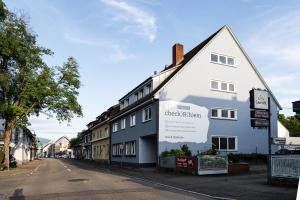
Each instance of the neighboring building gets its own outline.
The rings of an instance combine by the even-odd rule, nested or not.
[[[48,157],[56,157],[64,155],[68,153],[67,150],[69,147],[70,141],[66,136],[62,136],[48,147],[46,147],[48,153]]]
[[[291,146],[300,146],[300,137],[290,137],[290,134],[287,128],[279,121],[278,122],[278,137],[286,138],[286,145]]]
[[[225,26],[184,55],[183,45],[177,44],[173,45],[173,63],[158,73],[155,73],[119,100],[120,110],[111,120],[111,157],[112,163],[120,163],[141,166],[154,166],[159,162],[158,157],[163,151],[178,148],[186,143],[194,154],[209,149],[213,148],[222,153],[268,153],[267,129],[253,129],[250,124],[250,112],[249,91],[254,88],[267,89],[270,93],[272,137],[277,137],[277,113],[281,108],[278,102],[231,30],[228,26]]]
[[[92,124],[96,122],[94,121],[92,122],[91,122],[86,126],[88,126],[88,130],[84,131],[82,134],[82,158],[85,159],[92,159],[92,152],[91,139],[92,141],[91,137],[91,133],[90,128],[94,125]]]
[[[16,160],[18,165],[22,165],[25,161],[26,162],[33,160],[35,157],[36,150],[34,144],[34,136],[29,129],[25,128],[14,128],[13,131],[10,142],[9,147],[10,145],[10,155],[12,155]],[[0,118],[0,146],[4,145],[4,120]]]
[[[50,148],[52,144],[51,140],[50,142],[46,143],[48,144],[43,144],[41,148],[41,152],[42,152],[41,156],[47,158],[45,157],[50,157],[51,155],[51,148]]]
[[[91,140],[92,148],[92,159],[98,161],[102,163],[110,163],[110,128],[109,121],[111,116],[116,113],[119,109],[119,105],[115,105],[110,108],[106,111],[101,114],[93,124],[93,125],[90,129],[92,137],[92,142]]]
[[[293,106],[293,112],[296,112],[296,114],[300,114],[300,101],[294,101],[296,102],[292,102]]]

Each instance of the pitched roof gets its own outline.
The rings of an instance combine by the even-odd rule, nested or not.
[[[217,31],[210,36],[191,50],[185,54],[181,62],[176,65],[172,64],[170,65],[165,69],[162,71],[169,69],[174,68],[172,67],[177,67],[177,69],[175,70],[163,81],[148,95],[140,99],[134,103],[116,113],[113,117],[115,117],[118,115],[120,115],[140,104],[140,103],[152,98],[154,94],[166,84],[177,72],[181,69],[207,44],[214,36],[218,34],[220,30],[222,30],[223,27]],[[146,82],[148,80],[147,78]],[[144,80],[143,84],[145,82]],[[139,87],[141,84],[138,86]]]
[[[191,50],[185,54],[182,60],[176,65],[173,64],[173,63],[163,70],[164,71],[168,69],[170,69],[174,67],[178,67],[163,81],[148,95],[140,99],[134,103],[121,110],[112,117],[114,119],[125,113],[130,110],[135,108],[137,105],[150,99],[179,71],[201,50],[222,30],[226,28],[230,33],[231,34],[241,50],[246,57],[253,69],[255,71],[259,78],[267,89],[274,100],[280,109],[282,109],[282,108],[278,101],[275,97],[257,69],[245,51],[242,47],[240,43],[230,29],[228,25],[225,25],[211,35],[206,39]]]

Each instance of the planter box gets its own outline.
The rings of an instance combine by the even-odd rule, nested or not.
[[[229,174],[231,174],[244,173],[249,172],[249,164],[247,163],[232,163],[230,164],[229,165],[228,170]]]

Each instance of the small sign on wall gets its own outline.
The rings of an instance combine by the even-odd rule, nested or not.
[[[176,168],[193,168],[191,169],[195,168],[195,161],[196,163],[195,159],[196,161],[195,157],[188,157],[182,156],[184,157],[176,157]]]

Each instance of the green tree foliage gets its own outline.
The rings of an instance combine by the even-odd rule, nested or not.
[[[184,144],[186,145],[181,146],[181,148],[179,149],[170,149],[172,150],[162,152],[161,155],[162,157],[175,156],[191,156],[192,154],[190,150],[189,149],[188,145]]]
[[[9,12],[2,1],[0,0],[0,118],[5,119],[5,132],[4,139],[5,155],[9,154],[9,143],[12,131],[16,127],[24,127],[29,124],[27,119],[32,115],[38,115],[42,111],[50,114],[54,114],[59,121],[65,120],[70,121],[74,115],[81,116],[82,114],[81,107],[77,101],[78,91],[80,85],[78,65],[75,59],[71,57],[60,67],[49,67],[43,60],[44,56],[53,54],[51,50],[38,45],[36,41],[37,35],[28,29],[28,23],[22,18],[13,13]],[[8,156],[5,156],[5,166],[8,168],[9,163]]]
[[[77,137],[73,138],[70,140],[70,144],[69,148],[73,149],[79,146],[80,146],[81,141],[82,137],[82,133],[84,132],[84,130],[80,132],[78,132]]]
[[[294,116],[285,117],[284,114],[279,114],[278,118],[281,123],[288,129],[290,133],[290,137],[300,137],[300,115],[298,114],[297,114]]]

